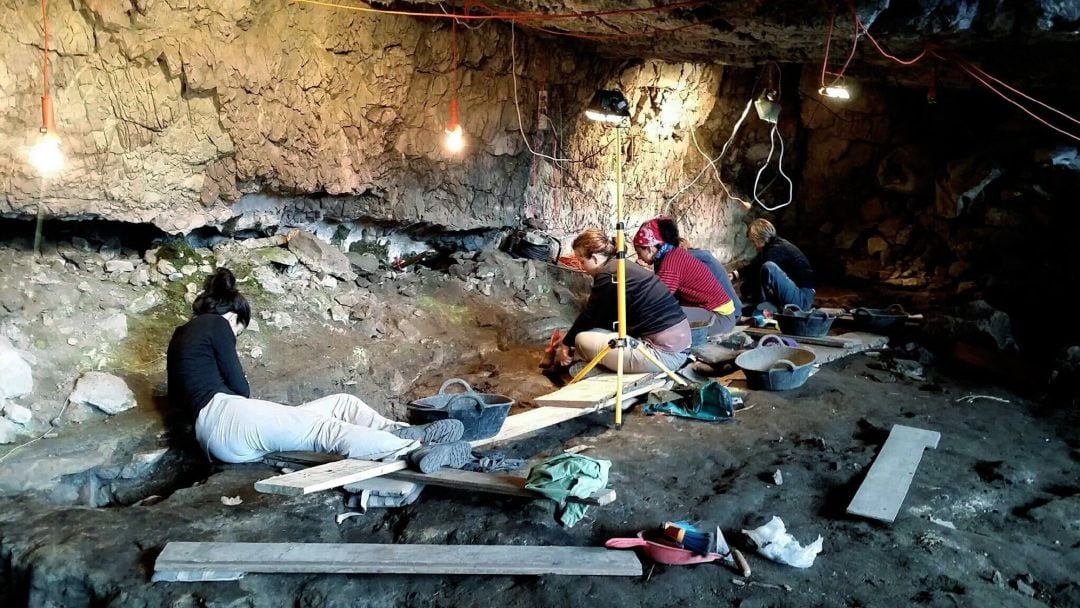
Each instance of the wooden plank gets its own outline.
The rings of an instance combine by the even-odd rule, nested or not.
[[[531,499],[542,498],[540,494],[524,488],[525,478],[519,476],[446,469],[430,474],[405,469],[397,472],[387,473],[384,477],[431,485]],[[264,458],[264,462],[276,466],[299,466],[304,467],[315,466],[339,460],[341,456],[310,452],[286,452],[271,454]],[[596,506],[602,506],[613,502],[618,498],[614,489],[604,488],[585,498],[570,497],[567,501]]]
[[[259,492],[291,496],[304,495],[379,476],[406,468],[407,464],[405,460],[382,462],[351,459],[344,459],[287,474],[273,477],[256,482],[255,489]]]
[[[926,448],[936,449],[941,433],[900,425],[893,425],[889,436],[847,509],[848,513],[893,523],[902,504]]]
[[[535,398],[534,401],[537,405],[563,407],[594,407],[611,398],[615,395],[617,383],[616,374],[605,373],[592,377],[586,378],[576,383],[568,385],[548,394]],[[624,395],[650,381],[656,374],[623,374],[623,387]]]
[[[498,575],[571,575],[638,576],[642,574],[641,564],[633,552],[614,551],[599,547],[566,547],[514,545],[409,545],[342,543],[243,543],[221,542],[169,542],[155,561],[155,571],[161,573],[233,572],[258,573],[427,574]]]
[[[255,484],[255,489],[261,492],[293,496],[306,494],[339,487],[353,482],[380,476],[392,472],[404,470],[407,466],[404,460],[381,462],[351,459],[341,459],[306,469],[261,480]],[[507,418],[500,432],[492,437],[471,442],[473,448],[514,439],[563,422],[592,413],[597,409],[554,407],[540,407]]]
[[[389,478],[477,492],[483,492],[530,499],[544,498],[541,494],[525,488],[526,478],[513,475],[504,475],[449,469],[443,469],[434,473],[425,474],[407,469],[385,475]],[[585,498],[568,497],[567,501],[596,506],[602,506],[615,501],[616,494],[614,489],[604,488]]]
[[[519,414],[508,416],[499,433],[491,438],[482,439],[471,442],[472,447],[479,447],[495,443],[512,440],[566,421],[592,413],[592,410],[561,407],[538,407]]]

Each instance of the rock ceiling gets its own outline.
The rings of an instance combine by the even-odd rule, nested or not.
[[[851,16],[856,13],[864,26],[891,52],[900,57],[913,57],[929,43],[996,67],[1012,65],[1012,76],[1033,80],[1046,71],[1065,63],[1054,59],[1080,50],[1080,0],[924,0],[901,2],[886,0],[846,2],[802,0],[706,0],[699,2],[669,0],[503,0],[488,2],[457,0],[455,11],[478,15],[504,14],[525,15],[514,21],[542,37],[579,39],[602,55],[631,58],[646,57],[677,61],[711,61],[740,66],[754,66],[770,60],[794,63],[819,63],[834,14],[831,59],[839,66],[850,50],[855,27]],[[888,63],[862,35],[850,68],[854,74],[872,72]],[[448,12],[452,3],[433,0],[412,0],[391,4],[394,9],[431,11],[433,4]],[[587,11],[610,13],[586,18],[539,18],[539,14],[565,14]],[[676,6],[665,11],[609,14],[613,11],[641,10],[665,4]]]

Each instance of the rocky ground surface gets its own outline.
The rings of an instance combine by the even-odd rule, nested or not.
[[[334,522],[346,508],[338,490],[293,498],[258,494],[252,483],[275,473],[268,465],[210,466],[192,449],[184,424],[168,414],[163,399],[164,346],[206,273],[220,263],[235,269],[253,303],[255,324],[239,338],[240,353],[256,396],[294,404],[339,390],[354,393],[388,414],[402,416],[408,399],[429,395],[445,377],[463,377],[481,389],[511,395],[522,409],[551,385],[534,371],[550,328],[567,325],[582,290],[582,278],[492,252],[456,254],[438,270],[413,265],[397,271],[359,253],[349,258],[302,235],[285,244],[224,242],[205,250],[173,243],[146,251],[125,250],[116,240],[47,243],[39,259],[18,241],[0,249],[0,353],[3,363],[0,465],[0,599],[12,606],[482,606],[582,605],[897,606],[1080,606],[1080,489],[1075,472],[1080,453],[1075,411],[999,387],[988,374],[961,374],[915,347],[892,351],[903,360],[921,359],[921,371],[889,363],[890,355],[852,357],[825,367],[802,388],[786,393],[751,392],[735,424],[719,425],[630,413],[621,432],[610,429],[609,415],[598,414],[501,448],[507,455],[536,461],[570,446],[589,445],[588,455],[613,461],[610,483],[620,497],[568,530],[558,526],[548,502],[524,502],[427,487],[417,504]],[[748,581],[717,565],[648,568],[642,580],[558,577],[251,576],[225,583],[149,583],[154,557],[169,540],[600,545],[604,540],[681,518],[722,526],[732,543],[745,549],[755,572]],[[845,515],[846,506],[894,423],[941,431],[939,448],[926,453],[896,524],[879,524]],[[822,534],[825,550],[806,571],[775,564],[753,553],[740,530],[762,524],[776,514],[804,544]],[[1005,340],[1004,321],[991,312],[965,329]],[[970,394],[1008,399],[959,401]]]

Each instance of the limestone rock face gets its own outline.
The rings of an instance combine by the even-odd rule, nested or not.
[[[491,23],[460,37],[459,84],[453,92],[448,22],[352,13],[293,3],[202,0],[116,4],[79,0],[50,7],[52,94],[68,166],[43,186],[24,158],[37,130],[40,84],[39,12],[28,3],[0,0],[0,109],[0,163],[7,177],[0,192],[0,215],[34,217],[40,199],[48,215],[150,223],[177,234],[207,225],[240,229],[360,220],[461,231],[517,226],[523,218],[535,218],[556,234],[567,235],[589,224],[612,227],[614,132],[586,120],[582,113],[597,85],[623,88],[635,110],[634,126],[622,141],[628,226],[664,210],[667,199],[697,174],[702,164],[686,133],[707,119],[715,104],[721,69],[707,64],[648,62],[634,66],[514,32],[504,23]],[[703,178],[675,201],[692,221],[685,229],[702,245],[725,240],[727,228],[742,213],[717,200],[724,190]],[[458,156],[443,151],[442,140],[450,99],[457,94],[467,146]],[[523,134],[533,149],[558,161],[529,154]]]
[[[93,406],[110,415],[115,414],[133,408],[136,404],[134,395],[123,379],[113,375],[99,372],[87,372],[79,379],[73,392],[69,398],[73,403],[79,403]]]
[[[33,384],[32,371],[29,365],[19,354],[5,337],[0,336],[0,402],[7,398],[28,394],[33,391]]]

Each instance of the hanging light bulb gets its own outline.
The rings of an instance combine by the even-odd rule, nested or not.
[[[446,150],[452,153],[460,152],[464,147],[464,139],[462,127],[458,121],[457,108],[457,98],[452,98],[450,108],[450,119],[445,130],[444,146]]]
[[[843,85],[832,85],[819,88],[819,94],[832,99],[846,100],[850,99],[851,95],[849,89]]]
[[[44,129],[30,150],[28,155],[30,163],[42,177],[52,177],[64,167],[65,158],[60,146],[60,138],[54,133]]]
[[[463,131],[458,119],[458,104],[457,95],[458,77],[457,73],[458,67],[457,36],[456,32],[457,20],[456,18],[451,21],[451,87],[450,118],[445,130],[444,148],[453,155],[459,152],[464,148],[464,140]]]
[[[65,158],[60,146],[60,140],[56,133],[55,121],[49,89],[48,54],[48,26],[46,8],[46,1],[42,0],[43,42],[43,71],[42,80],[43,92],[41,100],[42,121],[39,136],[29,152],[29,162],[41,176],[46,177],[52,176],[63,168]]]

